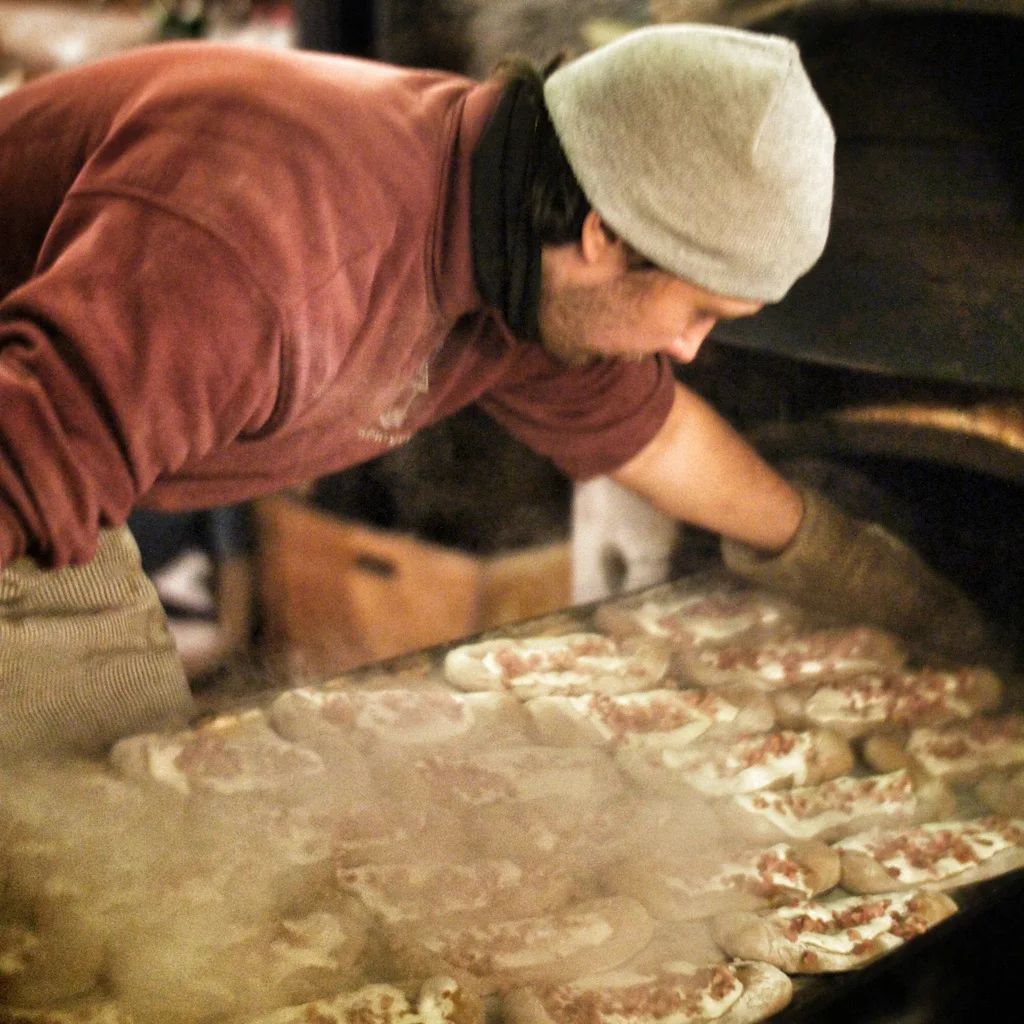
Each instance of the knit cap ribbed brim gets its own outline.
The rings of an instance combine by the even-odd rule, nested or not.
[[[638,29],[556,70],[545,83],[545,97],[554,127],[585,195],[604,220],[638,252],[668,271],[716,294],[762,302],[777,302],[820,256],[827,237],[833,193],[834,132],[802,64],[796,44],[782,37],[696,23]]]

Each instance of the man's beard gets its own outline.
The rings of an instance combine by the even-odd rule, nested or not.
[[[542,282],[538,318],[540,339],[546,351],[559,362],[571,367],[583,367],[601,358],[615,358],[627,361],[635,361],[644,358],[644,354],[604,352],[591,347],[587,339],[605,331],[620,330],[647,291],[639,281],[621,279],[606,285],[563,285],[555,290],[546,279]]]

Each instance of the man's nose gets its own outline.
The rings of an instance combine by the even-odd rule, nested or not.
[[[674,359],[682,363],[689,363],[696,357],[702,344],[717,322],[715,318],[708,318],[695,325],[691,326],[672,341],[666,349],[666,353]]]

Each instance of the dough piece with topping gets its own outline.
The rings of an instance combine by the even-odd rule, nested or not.
[[[774,702],[780,721],[791,727],[813,726],[830,729],[850,739],[886,730],[941,726],[998,708],[1002,695],[1002,684],[995,674],[985,668],[964,668],[950,671],[929,669],[868,674],[831,682],[817,688],[798,688],[777,693]]]
[[[370,754],[382,747],[395,748],[395,752],[456,745],[463,749],[485,743],[525,741],[527,719],[520,702],[507,693],[459,693],[436,687],[335,691],[300,688],[282,693],[271,705],[268,712],[272,725],[283,736],[331,759],[340,748],[342,755],[354,747]]]
[[[904,769],[887,774],[862,777],[843,776],[818,785],[784,791],[741,794],[723,802],[720,809],[723,824],[728,832],[748,842],[776,842],[793,839],[830,841],[880,825],[915,824],[951,816],[955,809],[955,798],[949,789],[937,780],[917,779]]]
[[[319,755],[284,739],[271,728],[263,711],[256,709],[233,715],[218,716],[192,729],[175,733],[155,733],[141,734],[118,741],[111,750],[110,763],[123,777],[159,783],[185,795],[197,793],[220,796],[266,796],[315,787],[326,775],[324,761]]]
[[[422,984],[414,1006],[404,989],[385,984],[371,984],[350,992],[343,992],[333,997],[284,1008],[268,1014],[246,1019],[239,1024],[354,1024],[484,1024],[484,1009],[480,998],[451,978],[440,977],[429,979]]]
[[[330,839],[333,862],[338,869],[391,861],[398,862],[420,859],[449,861],[462,859],[469,855],[462,818],[450,808],[415,800],[375,800],[355,804],[335,817]]]
[[[990,772],[1024,765],[1024,714],[1006,714],[1001,716],[984,717],[939,729],[922,728],[913,730],[904,744],[890,737],[872,737],[864,744],[864,758],[873,766],[910,765],[934,778],[940,778],[954,785],[978,781]]]
[[[244,891],[213,887],[204,892],[195,884],[167,893],[151,905],[134,908],[111,935],[107,979],[113,996],[142,1021],[180,1021],[194,1019],[198,1007],[209,1019],[238,1017],[268,1008],[322,998],[357,982],[359,970],[356,964],[367,939],[367,914],[353,901],[337,899],[299,917],[275,917],[264,910],[254,913],[245,902]]]
[[[661,645],[640,639],[620,641],[594,633],[575,633],[561,636],[495,639],[457,647],[447,654],[444,663],[445,678],[454,686],[465,691],[506,691],[523,700],[549,695],[576,696],[587,693],[619,694],[655,689],[667,672],[669,656]]]
[[[965,886],[1024,867],[1024,822],[991,817],[966,821],[958,820],[925,823],[911,829],[880,829],[854,835],[838,841],[834,847],[842,859],[842,886],[852,893],[866,894],[890,892],[915,888],[943,890]]]
[[[615,751],[616,762],[644,791],[668,795],[692,790],[706,797],[722,797],[765,790],[817,784],[849,772],[854,767],[854,757],[848,743],[836,734],[822,730],[798,731],[785,730],[762,736],[747,737],[724,744],[705,743],[682,748],[628,746]]]
[[[798,607],[780,597],[761,591],[746,589],[728,581],[714,582],[702,587],[686,580],[683,584],[670,583],[645,591],[641,594],[602,605],[594,612],[594,623],[601,631],[613,636],[648,636],[667,644],[678,651],[756,638],[761,639],[793,632],[803,620],[804,614]]]
[[[653,921],[639,902],[625,897],[611,897],[584,902],[552,914],[494,921],[478,925],[405,928],[395,934],[391,953],[398,976],[415,977],[444,971],[475,986],[482,996],[522,985],[562,983],[588,973],[613,969],[641,951],[653,937]]]
[[[437,862],[380,863],[342,869],[337,874],[338,887],[355,897],[382,922],[393,926],[429,920],[468,921],[526,916],[549,912],[568,903],[577,886],[573,875],[555,865],[534,865],[527,869],[509,859],[473,859],[461,863]]]
[[[685,658],[685,675],[696,684],[711,687],[743,684],[764,692],[774,692],[793,687],[816,686],[832,680],[902,667],[906,654],[892,635],[869,627],[845,628],[809,632],[756,644],[737,644],[719,648],[698,649]]]
[[[748,850],[715,859],[696,857],[673,859],[644,858],[617,865],[602,874],[602,884],[608,891],[637,898],[657,920],[688,921],[735,910],[757,910],[788,902],[806,900],[830,890],[838,883],[840,874],[839,854],[822,842],[778,843],[766,849]]]
[[[737,912],[717,917],[713,925],[716,941],[729,956],[769,963],[790,974],[840,972],[859,968],[899,947],[955,913],[958,907],[947,895],[935,892],[914,891],[883,896],[857,896],[834,901],[811,901],[759,913]]]
[[[582,747],[557,748],[537,744],[497,748],[460,754],[450,753],[423,756],[406,765],[392,764],[381,770],[380,779],[390,776],[392,781],[381,783],[390,792],[398,785],[413,798],[434,806],[443,805],[467,811],[492,804],[543,799],[601,803],[622,793],[625,785],[611,758],[600,750]]]
[[[721,822],[706,800],[691,798],[667,799],[628,793],[599,805],[561,798],[495,804],[477,809],[468,819],[467,828],[480,852],[487,856],[509,857],[525,863],[542,864],[555,860],[560,864],[573,865],[580,875],[627,857],[673,851],[682,853],[716,847],[722,839]]]
[[[623,744],[674,748],[687,746],[697,740],[722,739],[767,732],[774,726],[775,716],[770,700],[764,695],[746,690],[713,692],[696,689],[657,689],[621,695],[587,694],[573,697],[560,695],[534,698],[526,702],[525,707],[531,717],[535,733],[542,743],[555,745],[619,746]]]
[[[767,964],[745,963],[699,967],[682,962],[671,962],[654,971],[644,972],[624,969],[585,977],[566,984],[515,990],[503,999],[503,1018],[511,1024],[642,1024],[755,1024],[784,1008],[792,998],[792,982],[785,973]]]

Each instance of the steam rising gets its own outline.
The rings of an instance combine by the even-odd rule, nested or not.
[[[387,942],[369,911],[337,882],[338,873],[360,864],[395,861],[457,864],[486,859],[523,870],[515,911],[539,913],[598,893],[594,874],[600,866],[649,844],[677,850],[704,845],[713,834],[671,800],[634,800],[602,750],[540,747],[526,742],[518,720],[506,719],[507,738],[494,727],[456,743],[387,744],[378,732],[369,746],[343,748],[336,731],[318,753],[283,740],[261,712],[232,717],[217,740],[191,752],[198,769],[190,778],[170,770],[173,737],[132,737],[103,762],[35,763],[6,768],[0,776],[0,1003],[20,1007],[64,1007],[84,998],[112,997],[141,1024],[167,1024],[246,1019],[274,1008],[326,996],[368,981],[396,981],[387,957]],[[548,767],[537,797],[500,800],[487,792],[486,766],[514,750],[518,758],[540,757]],[[439,917],[466,895],[419,892],[409,899],[418,912]],[[567,793],[553,797],[550,771],[562,771]],[[465,802],[467,780],[486,787]],[[433,727],[442,736],[452,723],[439,718]],[[390,915],[398,921],[407,908],[404,903]]]
[[[445,965],[401,956],[421,925],[457,924],[544,913],[607,894],[612,865],[649,858],[715,863],[728,852],[712,804],[696,795],[646,793],[619,767],[608,739],[563,739],[565,746],[541,744],[537,721],[509,692],[455,693],[444,685],[438,664],[422,658],[414,671],[346,678],[317,688],[291,690],[239,714],[222,716],[185,732],[129,737],[102,760],[23,764],[0,768],[0,1019],[3,1006],[61,1008],[82,1000],[112,999],[138,1024],[240,1024],[277,1008],[328,997],[370,982],[398,983],[408,991]],[[660,948],[696,963],[721,958],[695,924],[658,928]],[[390,892],[376,864],[417,864],[420,881],[399,878]],[[476,892],[464,871],[443,868],[476,864],[490,881]]]
[[[2,819],[6,874],[0,935],[0,994],[15,1006],[59,1005],[100,990],[110,992],[141,1021],[197,1021],[250,1012],[318,996],[321,989],[347,980],[365,926],[335,891],[317,891],[327,878],[327,850],[276,841],[272,831],[289,809],[272,801],[190,798],[165,786],[121,780],[98,764],[28,765],[4,773]],[[301,958],[306,944],[324,946],[326,955]],[[314,797],[329,802],[329,791]]]

